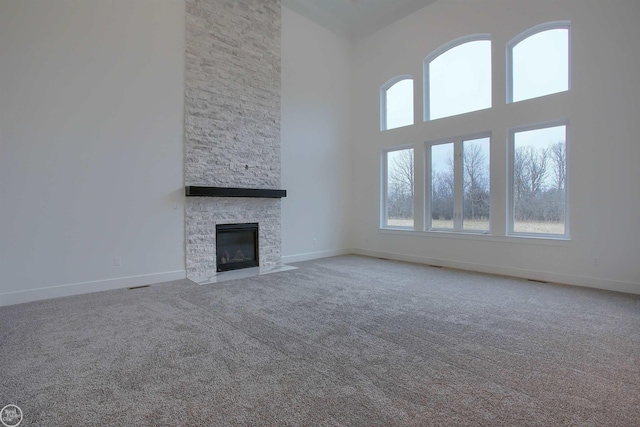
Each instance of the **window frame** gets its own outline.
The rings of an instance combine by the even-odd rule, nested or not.
[[[572,60],[571,57],[571,20],[559,20],[557,21],[552,21],[540,24],[530,28],[519,34],[507,42],[506,47],[506,76],[505,80],[506,84],[506,104],[512,104],[559,93],[571,91]],[[568,43],[568,70],[567,91],[557,92],[549,94],[521,100],[514,102],[513,97],[513,48],[526,39],[537,34],[554,29],[565,29],[569,32],[567,33]]]
[[[569,157],[570,123],[569,119],[548,121],[514,127],[508,129],[507,151],[507,159],[508,163],[507,168],[508,177],[507,182],[508,187],[507,192],[507,207],[506,222],[507,227],[506,234],[511,237],[522,237],[547,239],[566,240],[570,240],[570,227],[569,200],[570,188],[569,179],[570,175],[569,166]],[[564,126],[565,126],[565,173],[566,177],[565,186],[564,214],[565,220],[564,234],[536,233],[514,232],[515,218],[514,179],[515,133]]]
[[[415,170],[416,154],[416,150],[413,144],[407,144],[405,145],[397,146],[386,148],[382,150],[381,165],[381,185],[382,193],[380,210],[380,228],[388,230],[399,230],[416,231],[415,222],[415,193],[413,202],[414,222],[413,226],[408,227],[402,226],[392,226],[388,225],[388,167],[387,156],[389,152],[400,151],[409,149],[413,150],[414,172]],[[415,179],[415,173],[414,175],[414,181]]]
[[[424,189],[425,187],[424,231],[430,232],[463,234],[484,235],[492,235],[491,207],[495,193],[490,184],[489,188],[490,199],[489,218],[489,230],[484,230],[464,229],[464,168],[463,164],[464,142],[478,139],[489,138],[489,152],[491,152],[492,140],[492,130],[444,138],[425,142],[425,157],[424,162],[425,166]],[[435,228],[432,227],[432,212],[431,208],[432,200],[432,174],[431,147],[435,145],[440,145],[447,143],[453,143],[454,153],[454,206],[453,229]],[[491,177],[491,157],[489,157],[489,173]]]
[[[427,55],[423,60],[423,121],[428,122],[432,120],[430,117],[431,113],[430,102],[430,78],[429,67],[430,63],[441,55],[454,48],[470,42],[481,41],[487,41],[491,42],[491,64],[493,61],[493,48],[492,35],[489,33],[478,33],[457,38],[442,45]],[[448,117],[452,117],[493,108],[493,69],[491,75],[492,90],[490,94],[491,100],[490,106],[484,109],[467,112],[439,118],[434,120],[443,119]]]
[[[406,74],[398,75],[388,80],[381,86],[380,91],[380,131],[386,131],[413,125],[415,124],[415,80],[413,76]],[[387,129],[387,92],[391,87],[400,82],[406,80],[412,80],[414,88],[414,92],[412,96],[412,108],[414,112],[414,116],[413,123],[408,125]]]

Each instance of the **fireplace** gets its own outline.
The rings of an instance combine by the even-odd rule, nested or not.
[[[226,271],[259,266],[258,223],[246,223],[244,224],[220,224],[216,225],[216,260],[217,272],[221,272]]]

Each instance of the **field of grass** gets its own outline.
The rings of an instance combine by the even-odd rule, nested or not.
[[[528,222],[516,222],[514,225],[514,231],[520,233],[532,233],[555,234],[564,235],[565,231],[565,226],[564,222],[535,222],[532,221]]]
[[[560,222],[543,222],[529,221],[527,222],[517,222],[514,226],[514,231],[518,233],[556,234],[560,235],[564,234],[564,223]],[[489,220],[464,220],[464,230],[475,231],[479,231],[489,230]],[[388,219],[388,225],[392,227],[413,227],[414,223],[413,219]],[[432,220],[432,229],[453,229],[453,220]]]

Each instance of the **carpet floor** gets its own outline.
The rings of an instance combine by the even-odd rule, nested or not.
[[[29,303],[0,308],[0,405],[17,404],[25,414],[22,426],[433,426],[640,426],[640,300],[638,296],[451,270],[356,256],[345,256],[297,263],[297,270],[203,286],[182,280],[133,290],[125,289]]]

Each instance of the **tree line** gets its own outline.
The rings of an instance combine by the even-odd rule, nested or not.
[[[514,213],[516,221],[534,221],[557,222],[564,221],[566,181],[566,146],[564,142],[557,142],[546,148],[538,148],[530,146],[518,147],[514,153]]]
[[[529,146],[516,147],[514,154],[514,212],[516,221],[530,221],[559,222],[564,220],[564,206],[566,186],[566,155],[565,142],[561,141],[544,148]],[[490,210],[490,194],[489,171],[486,154],[478,144],[472,144],[465,148],[463,155],[463,213],[465,219],[478,220],[485,220],[489,218]],[[413,218],[414,182],[414,163],[412,150],[404,150],[396,153],[394,161],[388,163],[387,214],[390,219],[406,219]],[[454,209],[454,160],[450,157],[446,168],[432,173],[432,185],[431,212],[432,218],[442,220],[452,220]]]
[[[465,219],[480,220],[485,220],[489,218],[490,210],[490,188],[488,164],[486,154],[478,144],[472,144],[465,147],[463,155],[463,214]],[[454,158],[448,158],[447,169],[432,173],[432,189],[431,210],[433,219],[442,220],[452,220],[454,211]]]

